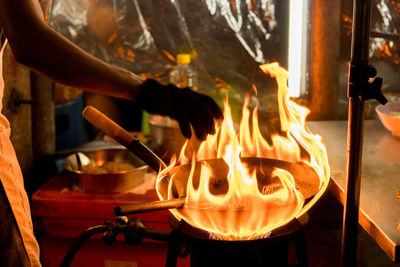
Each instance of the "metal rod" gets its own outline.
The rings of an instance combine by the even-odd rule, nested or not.
[[[343,266],[356,266],[357,254],[358,226],[358,221],[360,198],[360,191],[361,175],[364,113],[364,101],[360,97],[349,96],[348,130],[347,143],[346,184],[346,192],[344,208],[342,242],[342,262]],[[370,29],[371,0],[354,0],[353,5],[353,22],[351,54],[351,64],[368,64],[369,43]],[[352,80],[351,74],[349,71],[349,81]]]
[[[163,162],[164,161],[160,158],[137,138],[136,138],[127,146],[126,146],[128,150],[132,151],[133,153],[147,164],[154,170],[157,172],[166,168],[167,168],[167,165]]]
[[[107,226],[103,225],[96,225],[98,226],[91,227],[81,234],[80,234],[69,248],[60,265],[60,267],[69,267],[74,258],[76,254],[84,243],[84,242],[95,234],[102,233],[106,232],[108,230]]]

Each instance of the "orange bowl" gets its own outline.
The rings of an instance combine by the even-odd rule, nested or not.
[[[400,101],[398,102],[388,102],[387,104],[383,105],[378,105],[375,109],[381,122],[387,130],[391,132],[393,136],[400,138]]]

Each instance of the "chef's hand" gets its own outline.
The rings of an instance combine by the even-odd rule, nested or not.
[[[207,134],[215,134],[215,126],[214,119],[222,119],[223,115],[221,110],[211,97],[196,92],[187,87],[182,89],[172,84],[167,85],[163,85],[156,81],[151,79],[147,79],[140,86],[136,101],[140,107],[150,113],[154,114],[165,115],[173,118],[178,121],[181,131],[185,137],[190,138],[191,136],[191,126],[192,126],[198,139],[205,140]]]

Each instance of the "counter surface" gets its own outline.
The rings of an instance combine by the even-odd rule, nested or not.
[[[366,120],[364,124],[364,135],[362,161],[361,182],[361,191],[359,223],[388,255],[395,262],[400,262],[400,232],[398,225],[400,218],[400,200],[396,199],[395,195],[400,189],[400,140],[393,137],[382,125],[379,121],[371,120]],[[344,201],[344,195],[346,175],[346,154],[347,132],[347,121],[316,121],[306,123],[311,131],[322,136],[326,144],[332,179],[329,188],[343,205]]]

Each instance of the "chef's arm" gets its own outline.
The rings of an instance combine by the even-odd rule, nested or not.
[[[219,119],[223,117],[221,110],[211,98],[193,91],[189,87],[182,90],[173,85],[163,85],[156,81],[149,79],[145,80],[129,71],[106,63],[85,52],[48,26],[44,21],[41,8],[37,0],[0,0],[0,20],[15,56],[19,62],[59,83],[92,92],[136,101],[138,106],[151,113],[169,116],[177,120],[184,135],[190,139],[192,126],[198,138],[204,140],[209,133],[215,133],[214,119]]]
[[[135,100],[138,90],[139,85],[143,83],[143,79],[137,75],[124,69],[106,63],[85,52],[77,46],[47,25],[44,21],[42,11],[40,5],[37,0],[0,0],[0,23],[3,27],[13,52],[18,62],[19,62],[59,83],[92,92],[126,99]]]

